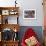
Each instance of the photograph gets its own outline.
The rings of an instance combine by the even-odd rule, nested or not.
[[[29,10],[24,10],[24,13],[23,18],[26,19],[36,19],[36,10],[34,9],[27,9]]]

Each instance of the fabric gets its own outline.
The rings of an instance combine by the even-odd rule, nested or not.
[[[30,37],[27,39],[25,39],[25,44],[26,42],[27,46],[31,46],[36,45],[38,41],[37,40],[33,35],[32,37]]]
[[[22,39],[21,45],[23,46],[27,46],[27,45],[25,41],[27,38],[29,40],[30,37],[34,36],[36,39],[38,41],[36,37],[37,36],[33,29],[31,28],[27,29],[27,31],[25,33],[24,37]],[[34,46],[41,46],[39,42],[36,42],[38,43]]]

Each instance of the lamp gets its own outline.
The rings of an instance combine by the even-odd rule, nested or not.
[[[14,32],[17,32],[16,28],[15,27]]]
[[[14,34],[13,38],[14,42],[16,40],[18,40],[18,33],[16,27],[14,30]]]
[[[18,0],[15,0],[15,8],[17,3],[16,1]]]

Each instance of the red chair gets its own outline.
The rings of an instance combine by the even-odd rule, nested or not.
[[[29,39],[27,38],[34,36],[34,37],[38,37],[37,36],[33,29],[32,28],[28,28],[26,32],[25,33],[24,37],[22,39],[21,46],[27,46],[25,42],[25,39]],[[39,42],[36,42],[38,43],[34,46],[41,46]],[[36,38],[36,39],[37,39],[38,38]]]

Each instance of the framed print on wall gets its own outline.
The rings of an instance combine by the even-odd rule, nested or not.
[[[36,19],[36,9],[25,9],[23,12],[23,18],[26,19]]]
[[[2,10],[2,15],[9,15],[9,10]]]

